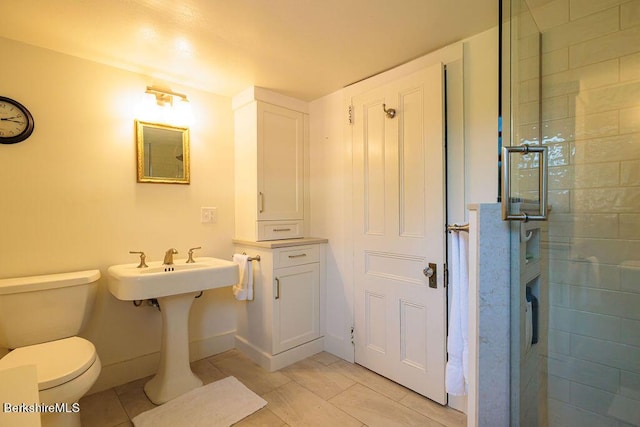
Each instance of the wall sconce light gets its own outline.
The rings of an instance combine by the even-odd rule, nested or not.
[[[140,120],[158,123],[164,123],[173,125],[188,126],[192,124],[193,117],[189,100],[185,94],[179,93],[166,88],[154,86],[146,86],[145,94],[153,95],[154,98],[146,95],[144,99],[137,108],[136,118]]]
[[[179,97],[184,102],[189,102],[189,101],[186,95],[169,90],[152,86],[147,86],[145,93],[155,95],[157,104],[160,106],[170,105],[173,106],[173,97]]]

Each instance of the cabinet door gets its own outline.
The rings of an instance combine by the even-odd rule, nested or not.
[[[280,220],[303,219],[304,193],[304,142],[305,134],[303,113],[260,102],[258,108],[258,220]]]
[[[319,263],[294,266],[275,270],[274,288],[273,354],[276,354],[319,337]]]

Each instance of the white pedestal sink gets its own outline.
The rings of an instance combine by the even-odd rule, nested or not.
[[[202,381],[191,371],[189,361],[188,322],[189,312],[194,298],[200,291],[233,285],[238,282],[238,265],[230,261],[214,258],[201,257],[194,263],[187,264],[185,260],[177,260],[171,265],[164,265],[159,262],[150,263],[148,268],[137,268],[137,263],[111,266],[108,270],[110,278],[109,283],[109,290],[117,298],[123,300],[141,300],[157,298],[162,313],[163,323],[160,366],[157,373],[144,387],[146,394],[153,403],[161,404],[202,385]]]

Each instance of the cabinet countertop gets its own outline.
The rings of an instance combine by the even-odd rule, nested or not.
[[[236,245],[259,247],[269,249],[274,249],[279,248],[299,246],[313,244],[317,244],[328,243],[328,239],[322,238],[309,237],[307,238],[301,238],[280,240],[264,241],[248,241],[244,240],[234,239],[231,241]]]

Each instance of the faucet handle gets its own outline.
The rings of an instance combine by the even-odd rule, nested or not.
[[[149,266],[145,263],[146,257],[146,256],[144,252],[140,251],[129,251],[130,254],[139,254],[140,256],[140,262],[137,268],[146,268]]]
[[[188,261],[187,259],[186,263],[195,263],[194,259],[193,258],[193,254],[194,250],[201,249],[201,247],[193,247],[195,248],[190,248],[188,251]]]

